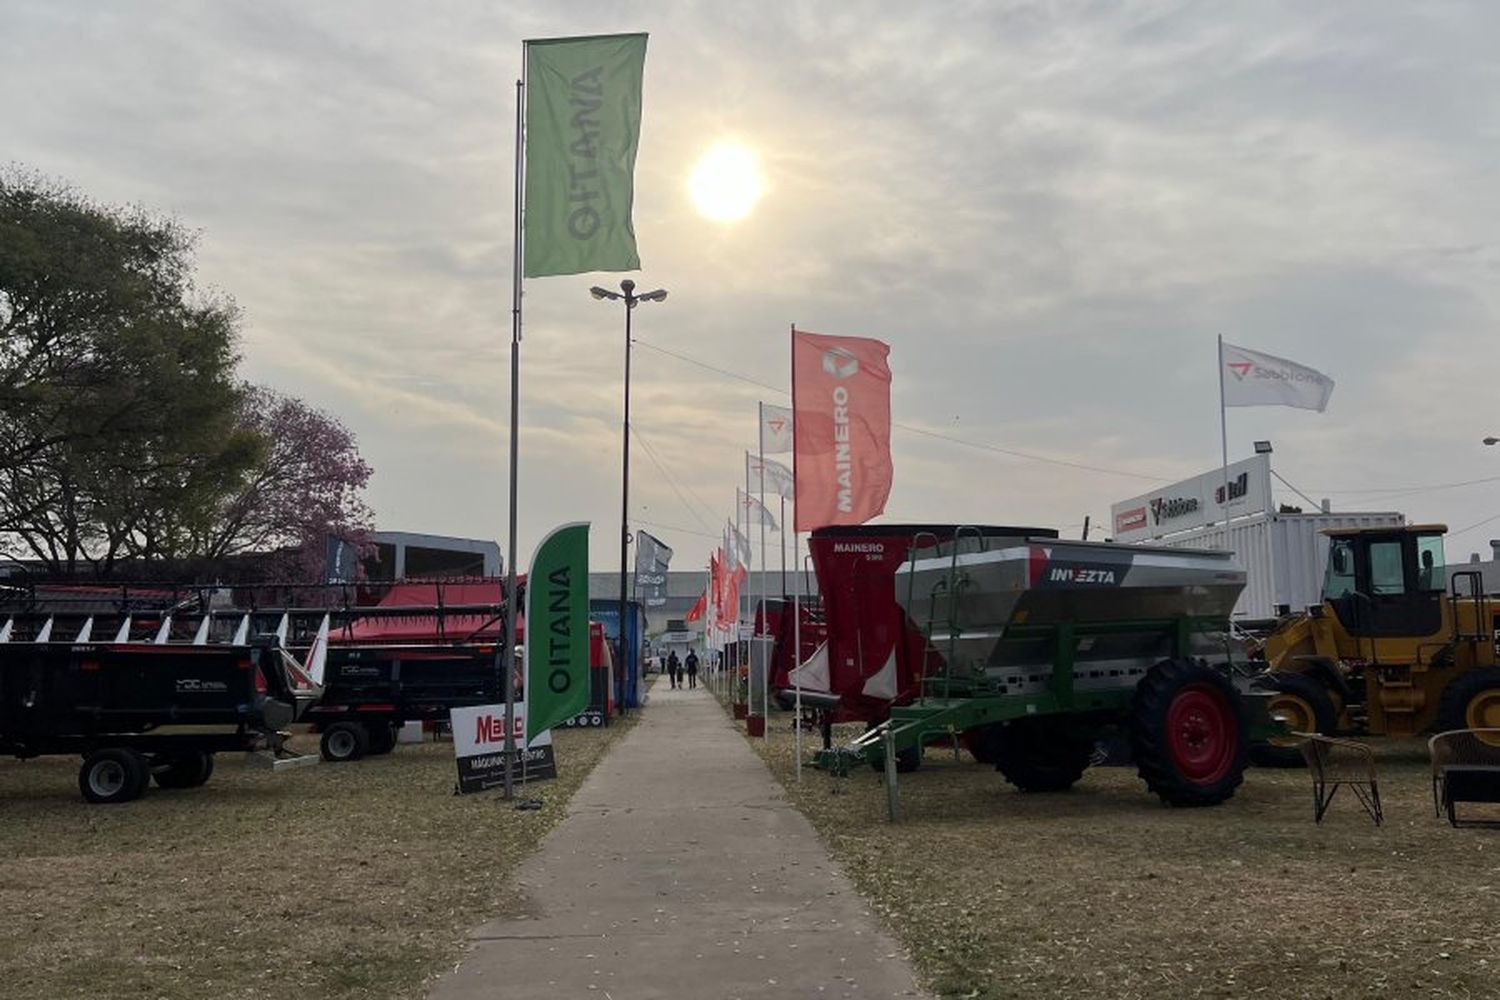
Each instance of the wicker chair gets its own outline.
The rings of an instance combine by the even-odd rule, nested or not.
[[[1434,735],[1428,743],[1432,769],[1432,784],[1435,815],[1442,816],[1445,806],[1450,823],[1459,825],[1456,809],[1457,801],[1468,795],[1450,795],[1448,780],[1452,769],[1459,769],[1463,772],[1466,784],[1473,784],[1475,779],[1500,789],[1500,728],[1479,728],[1447,731]]]
[[[1383,824],[1383,813],[1379,795],[1377,776],[1373,752],[1368,745],[1354,741],[1312,734],[1296,733],[1303,741],[1300,748],[1313,781],[1315,801],[1315,822],[1320,823],[1338,789],[1347,785],[1377,826]]]

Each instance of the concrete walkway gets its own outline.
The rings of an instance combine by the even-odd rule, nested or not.
[[[530,917],[488,923],[476,931],[461,966],[434,985],[431,1000],[568,1000],[577,996],[623,1000],[747,1000],[751,998],[879,998],[923,996],[898,948],[837,868],[805,818],[785,801],[777,784],[706,690],[673,691],[663,682],[656,685],[639,724],[601,762],[574,797],[567,816],[518,874],[533,907]]]

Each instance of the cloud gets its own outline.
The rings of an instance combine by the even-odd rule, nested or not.
[[[633,369],[633,417],[645,442],[634,453],[636,505],[655,521],[699,530],[705,504],[727,515],[758,400],[786,397],[673,357],[668,351],[784,389],[790,327],[882,337],[893,345],[896,420],[968,439],[1146,475],[1190,475],[1218,461],[1214,335],[1320,366],[1340,382],[1327,415],[1259,409],[1231,413],[1231,450],[1274,437],[1277,467],[1294,482],[1343,490],[1478,478],[1491,387],[1497,302],[1490,53],[1500,11],[1485,5],[1132,3],[1101,5],[954,3],[936,9],[881,3],[604,5],[227,2],[75,7],[37,1],[12,5],[0,47],[0,82],[10,94],[6,153],[108,200],[159,207],[202,231],[200,276],[242,304],[247,371],[342,415],[377,468],[371,501],[392,526],[495,536],[502,531],[509,390],[512,107],[522,38],[641,28],[651,31],[636,208],[645,284],[669,287],[671,299],[641,312]],[[564,513],[610,526],[618,517],[622,336],[619,309],[589,300],[587,275],[526,284],[521,530],[533,540]],[[919,518],[1075,524],[1139,489],[1137,479],[1018,460],[898,431],[892,511]],[[735,138],[759,152],[767,194],[745,222],[725,227],[697,217],[684,189],[694,159],[718,139]],[[1492,512],[1495,496],[1478,488],[1413,497],[1412,510],[1468,524]],[[706,539],[665,536],[685,566],[701,564]]]

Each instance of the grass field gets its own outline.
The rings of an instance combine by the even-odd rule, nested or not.
[[[919,771],[900,780],[903,822],[888,824],[883,779],[866,769],[841,782],[805,768],[800,786],[793,778],[792,736],[782,715],[768,744],[752,741],[863,892],[910,950],[928,984],[943,998],[1076,997],[1500,997],[1500,830],[1453,829],[1434,817],[1424,744],[1381,746],[1380,774],[1387,824],[1378,830],[1344,790],[1320,827],[1313,822],[1310,780],[1305,771],[1250,770],[1236,798],[1219,808],[1171,810],[1149,795],[1131,767],[1092,768],[1071,792],[1047,795],[1020,795],[991,769],[932,750]]]
[[[400,746],[392,755],[336,766],[322,764],[275,774],[249,769],[237,755],[222,755],[212,781],[198,790],[150,792],[136,803],[89,807],[78,795],[74,757],[0,763],[0,998],[57,998],[401,998],[421,996],[425,982],[456,959],[465,933],[490,916],[517,910],[523,903],[508,881],[515,866],[562,816],[568,799],[625,725],[599,730],[556,732],[560,778],[535,787],[546,805],[537,812],[516,812],[493,794],[453,797],[455,771],[451,743]]]

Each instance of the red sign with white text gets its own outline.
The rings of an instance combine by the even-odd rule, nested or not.
[[[830,525],[861,524],[883,511],[892,483],[889,345],[874,339],[822,335],[793,330],[793,413],[796,531],[806,531]]]

